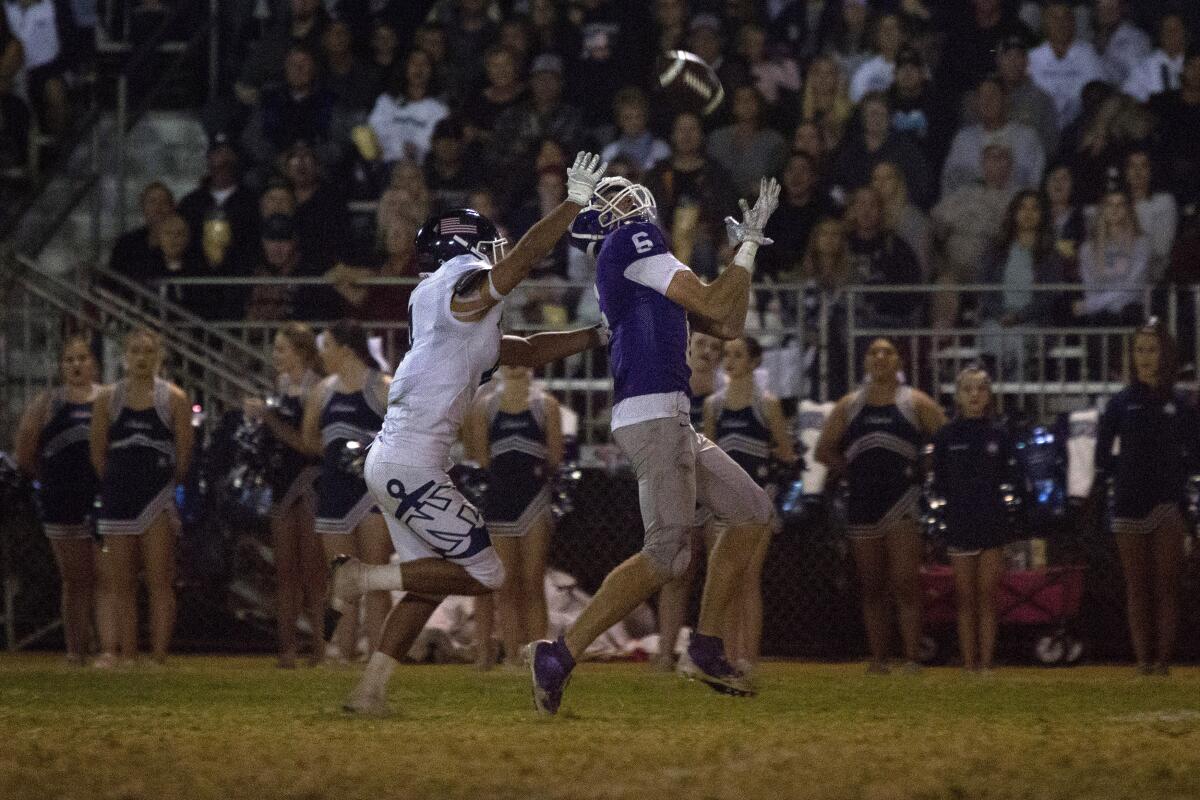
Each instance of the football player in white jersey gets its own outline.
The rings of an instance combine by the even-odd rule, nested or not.
[[[541,333],[525,338],[501,335],[500,322],[503,298],[549,253],[590,198],[606,168],[595,155],[581,152],[567,174],[567,199],[533,226],[507,255],[492,223],[473,209],[455,209],[430,217],[416,237],[418,256],[429,273],[411,294],[409,309],[411,347],[397,369],[390,388],[384,426],[369,450],[364,469],[367,484],[383,512],[400,564],[369,565],[345,556],[334,559],[330,604],[337,610],[367,591],[406,591],[405,596],[387,617],[378,647],[343,708],[354,713],[387,714],[386,685],[399,657],[404,655],[444,596],[486,594],[495,590],[503,583],[503,570],[478,510],[451,484],[449,453],[478,387],[499,364],[535,368],[607,342],[607,332],[602,326],[565,332]]]

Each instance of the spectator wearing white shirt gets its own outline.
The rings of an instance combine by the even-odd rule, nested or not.
[[[1181,84],[1184,60],[1188,40],[1186,23],[1179,13],[1167,13],[1161,21],[1159,31],[1159,48],[1143,59],[1133,70],[1123,85],[1123,91],[1140,102],[1147,102],[1151,96],[1179,88]]]
[[[1152,43],[1150,37],[1127,18],[1125,0],[1094,0],[1094,10],[1095,32],[1094,45],[1101,58],[1105,80],[1117,87],[1121,87],[1133,71],[1152,51]]]
[[[22,45],[24,56],[24,78],[28,99],[38,113],[41,124],[48,134],[57,135],[65,131],[68,113],[66,87],[63,78],[65,67],[56,6],[53,0],[5,0],[5,12],[9,28]]]
[[[383,160],[391,164],[408,158],[422,164],[430,148],[433,130],[437,123],[450,114],[447,105],[433,94],[433,62],[423,50],[414,49],[405,60],[402,72],[394,72],[387,90],[379,96],[367,120],[379,142]]]
[[[1112,188],[1105,195],[1090,237],[1081,246],[1079,265],[1081,280],[1085,287],[1083,299],[1073,302],[1075,316],[1086,318],[1094,324],[1133,324],[1142,318],[1142,290],[1149,277],[1151,256],[1149,240],[1144,236],[1128,195],[1119,188]]]
[[[977,112],[980,122],[962,127],[954,138],[942,172],[942,195],[947,196],[963,186],[982,180],[983,151],[990,144],[1005,144],[1013,155],[1013,179],[1017,188],[1031,189],[1039,186],[1045,166],[1045,154],[1037,134],[1028,126],[1009,120],[1009,97],[1000,77],[989,77],[982,82],[975,93]]]
[[[1081,111],[1081,90],[1088,82],[1104,79],[1102,62],[1091,43],[1076,40],[1076,23],[1070,4],[1062,0],[1053,0],[1045,8],[1042,18],[1047,41],[1029,53],[1029,74],[1034,83],[1051,97],[1056,106],[1060,130],[1072,123]]]
[[[1151,259],[1149,279],[1155,283],[1162,279],[1168,267],[1178,224],[1178,208],[1174,196],[1166,191],[1156,190],[1152,164],[1149,153],[1143,149],[1135,149],[1126,156],[1124,167],[1124,178],[1142,230],[1149,240]]]
[[[892,14],[885,14],[878,19],[875,30],[875,56],[863,64],[853,73],[849,93],[852,102],[858,104],[866,94],[871,92],[884,91],[891,87],[895,77],[896,57],[905,40],[899,16]]]

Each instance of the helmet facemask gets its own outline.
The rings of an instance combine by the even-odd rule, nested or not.
[[[653,220],[656,210],[656,203],[653,196],[646,187],[631,182],[623,177],[613,176],[602,179],[598,184],[589,207],[598,212],[598,223],[603,230],[607,231],[624,221],[635,218]]]
[[[494,239],[478,241],[473,245],[457,234],[453,239],[466,248],[474,255],[483,260],[492,267],[505,257],[506,251],[507,239],[501,236]]]

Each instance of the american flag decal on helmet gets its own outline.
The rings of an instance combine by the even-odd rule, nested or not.
[[[478,235],[477,227],[474,222],[464,221],[456,217],[443,218],[439,223],[439,229],[442,235],[453,236],[451,235],[463,234],[474,236]]]

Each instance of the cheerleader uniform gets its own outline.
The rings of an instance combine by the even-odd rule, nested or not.
[[[550,494],[548,485],[544,403],[540,391],[531,389],[527,409],[516,414],[500,411],[501,391],[494,392],[487,400],[490,452],[487,490],[484,501],[484,514],[489,533],[493,536],[523,536],[550,507]]]
[[[123,380],[115,384],[110,403],[109,443],[105,463],[105,472],[100,481],[101,507],[96,528],[101,535],[141,535],[164,512],[177,525],[174,500],[174,477],[176,454],[169,383],[156,377],[153,386],[153,404],[146,409],[134,410],[126,407],[127,382]]]
[[[281,440],[272,438],[270,446],[270,483],[273,497],[272,516],[281,516],[298,501],[311,497],[315,494],[315,483],[320,469],[310,456],[294,449]],[[310,389],[319,379],[315,373],[306,371],[299,384],[293,387],[287,375],[280,375],[277,384],[279,404],[274,412],[283,424],[299,431],[302,423],[304,399]]]
[[[46,536],[50,538],[85,538],[91,535],[89,520],[98,486],[98,480],[90,460],[89,441],[93,402],[70,403],[64,386],[51,393],[48,420],[39,433],[38,444],[38,480],[36,495],[38,511]]]
[[[363,455],[382,425],[385,407],[378,399],[376,388],[381,378],[379,371],[371,370],[361,391],[350,393],[339,392],[337,380],[325,384],[319,420],[323,449],[323,454],[319,470],[315,529],[318,534],[350,535],[368,513],[380,513],[360,471],[352,469],[348,463],[353,457],[347,452],[346,443],[354,440],[360,444],[359,455]]]
[[[715,441],[717,445],[724,451],[760,486],[765,486],[768,477],[771,454],[771,434],[762,409],[762,397],[759,391],[754,392],[751,404],[741,409],[733,410],[725,408],[726,392],[723,390],[714,394]]]
[[[1200,413],[1176,392],[1163,399],[1144,384],[1136,383],[1126,388],[1109,400],[1100,418],[1097,434],[1095,463],[1099,474],[1113,479],[1112,509],[1112,531],[1116,533],[1149,534],[1171,515],[1178,514],[1184,501],[1188,476],[1197,468],[1197,454],[1200,441]],[[1119,450],[1119,455],[1113,455],[1114,443]]]
[[[890,525],[904,519],[916,519],[920,493],[916,465],[923,436],[915,410],[912,388],[900,386],[891,404],[875,406],[866,404],[866,390],[856,392],[848,410],[850,423],[840,445],[847,461],[847,485],[848,535],[853,538],[873,538],[883,536]]]
[[[1016,492],[1022,485],[1017,470],[1012,440],[1001,426],[985,418],[971,419],[959,418],[944,426],[933,438],[933,491],[944,500],[945,535],[948,551],[951,555],[977,555],[984,550],[1003,546],[1008,540],[1009,525],[1008,512],[1003,500],[1002,484],[1010,484]]]

